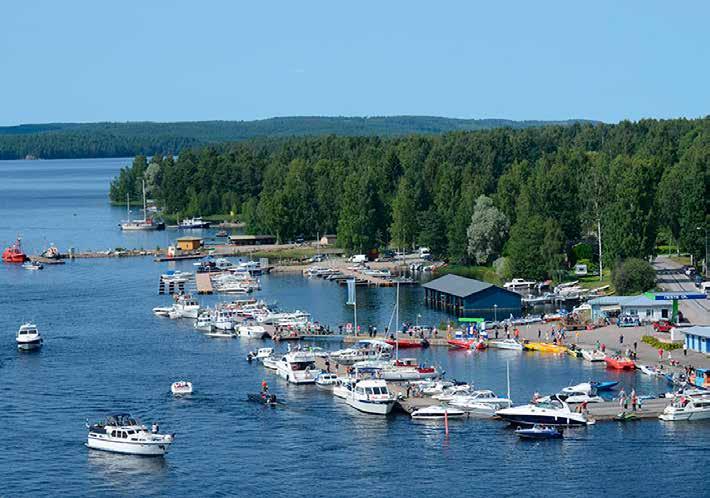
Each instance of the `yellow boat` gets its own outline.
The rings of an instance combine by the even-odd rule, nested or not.
[[[567,351],[567,348],[564,346],[560,346],[548,343],[540,342],[529,342],[524,345],[526,350],[538,351],[542,352],[555,353],[563,353]]]

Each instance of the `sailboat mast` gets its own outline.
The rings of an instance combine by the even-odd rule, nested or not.
[[[143,178],[142,180],[143,202],[143,206],[144,220],[145,222],[147,219],[147,206],[146,197],[145,182]]]
[[[398,343],[399,316],[399,280],[396,287],[396,304],[395,308],[396,312],[395,331],[395,344],[396,358],[398,361],[398,352],[399,348]]]
[[[130,193],[127,193],[127,221],[130,222]]]

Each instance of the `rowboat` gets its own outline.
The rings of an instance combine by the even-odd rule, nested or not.
[[[611,368],[620,370],[631,369],[635,369],[636,367],[635,363],[631,360],[627,358],[623,358],[619,357],[616,358],[612,357],[606,357],[604,360],[606,364],[607,368]]]

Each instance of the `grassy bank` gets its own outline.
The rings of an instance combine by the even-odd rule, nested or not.
[[[311,257],[317,254],[341,254],[343,250],[337,249],[325,249],[312,246],[304,246],[300,247],[296,247],[270,250],[268,251],[255,251],[248,254],[253,258],[268,258],[271,262],[278,261],[302,261]]]
[[[600,280],[598,275],[592,276],[576,277],[572,274],[573,280],[579,280],[579,285],[583,288],[588,289],[592,289],[608,285],[610,288],[607,292],[614,292],[614,287],[611,280],[611,271],[606,269],[603,272],[602,279]]]
[[[436,276],[440,276],[448,274],[452,274],[464,277],[480,280],[496,285],[502,285],[503,281],[496,273],[492,266],[477,266],[473,265],[469,266],[465,265],[455,265],[451,264],[441,268],[436,271]]]

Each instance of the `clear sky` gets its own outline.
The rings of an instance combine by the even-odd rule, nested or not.
[[[613,122],[623,119],[690,117],[710,115],[710,1],[625,1],[400,1],[173,1],[161,0],[77,1],[3,0],[0,6],[0,125],[62,121],[134,121],[245,120],[288,115],[428,115],[474,118],[545,119],[589,118]]]

